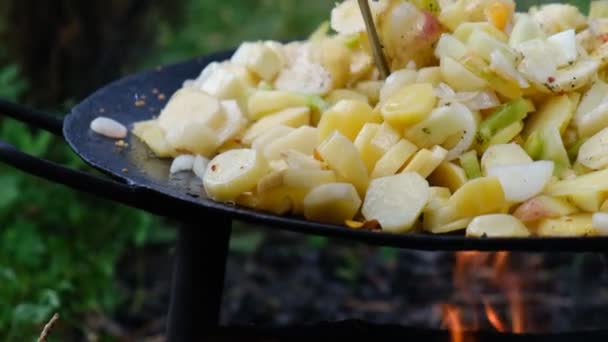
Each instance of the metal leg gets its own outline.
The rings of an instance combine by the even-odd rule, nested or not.
[[[222,217],[218,219],[214,218],[210,223],[184,225],[179,229],[175,255],[171,296],[167,328],[167,342],[199,341],[207,334],[211,334],[218,327],[220,310],[231,227],[231,222],[229,218]]]

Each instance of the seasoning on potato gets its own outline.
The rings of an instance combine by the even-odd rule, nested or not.
[[[283,44],[272,41],[244,42],[231,59],[209,64],[195,80],[189,80],[172,96],[159,117],[136,124],[133,131],[159,158],[180,157],[173,171],[193,169],[203,181],[204,190],[211,199],[281,215],[298,215],[310,220],[360,229],[362,222],[372,222],[382,231],[396,234],[422,230],[433,235],[460,231],[469,238],[608,235],[608,173],[608,15],[599,11],[585,15],[567,4],[540,5],[529,12],[517,12],[514,0],[413,1],[391,0],[369,1],[391,71],[384,81],[374,64],[366,29],[356,0],[344,0],[333,8],[329,25],[325,24],[307,40]]]

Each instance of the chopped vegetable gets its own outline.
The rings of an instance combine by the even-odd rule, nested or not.
[[[459,160],[461,165],[464,170],[466,175],[469,180],[481,177],[482,176],[480,164],[477,155],[477,153],[474,149],[460,156]]]
[[[459,231],[473,238],[545,236],[608,236],[608,98],[608,38],[608,1],[592,1],[587,18],[573,5],[556,3],[538,6],[525,13],[516,13],[514,0],[368,0],[390,72],[386,79],[381,79],[358,0],[344,0],[333,8],[329,22],[322,23],[307,40],[285,44],[274,41],[243,42],[230,60],[209,63],[196,79],[185,81],[166,104],[159,117],[133,124],[132,131],[158,158],[174,158],[171,172],[193,172],[203,180],[203,188],[211,199],[281,215],[294,214],[319,222],[345,225],[353,229],[442,234]],[[125,130],[108,131],[99,120],[90,128],[108,136],[125,136]]]

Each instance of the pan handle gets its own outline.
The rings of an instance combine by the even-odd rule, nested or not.
[[[137,199],[139,192],[138,188],[112,180],[98,177],[84,172],[67,168],[61,165],[41,158],[37,158],[27,154],[17,149],[5,141],[0,140],[0,161],[28,173],[53,182],[65,185],[71,188],[131,206],[139,207]]]
[[[63,119],[57,116],[23,106],[0,98],[0,114],[2,114],[11,117],[16,120],[23,122],[32,126],[46,130],[58,136],[63,136]]]
[[[5,141],[0,140],[0,161],[28,173],[56,183],[62,184],[74,189],[131,206],[145,209],[137,199],[140,189],[133,186],[105,178],[98,177],[81,171],[71,169],[56,163],[29,155],[19,150]],[[35,127],[46,130],[58,136],[63,137],[63,119],[59,117],[23,106],[0,98],[0,113]]]

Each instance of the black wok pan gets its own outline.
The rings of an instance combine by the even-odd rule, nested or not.
[[[146,146],[133,136],[129,134],[127,148],[118,148],[113,140],[102,137],[89,129],[90,122],[98,116],[107,116],[129,126],[138,121],[149,119],[158,114],[168,98],[181,86],[184,80],[195,78],[208,63],[229,58],[230,52],[212,55],[126,77],[99,90],[79,104],[62,120],[53,116],[0,100],[0,113],[50,131],[64,137],[73,150],[87,163],[113,178],[101,178],[29,156],[19,151],[5,142],[0,142],[0,160],[31,174],[131,206],[158,214],[193,222],[202,222],[217,217],[226,217],[302,233],[320,235],[358,241],[370,244],[422,250],[484,250],[553,251],[608,251],[608,237],[578,238],[467,238],[461,235],[394,234],[354,230],[339,226],[311,222],[298,217],[283,217],[226,204],[215,203],[201,195],[201,182],[192,174],[169,177],[170,161],[154,158]],[[146,104],[137,106],[136,101],[142,101]],[[159,98],[158,94],[165,94],[165,99]]]

